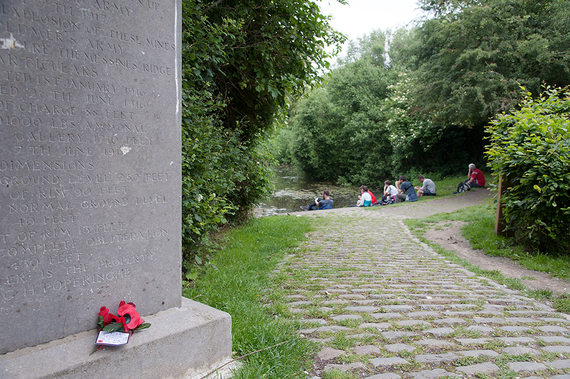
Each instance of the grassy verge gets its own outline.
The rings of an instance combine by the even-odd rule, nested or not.
[[[271,292],[271,273],[287,252],[305,238],[305,234],[310,230],[311,221],[308,217],[277,216],[252,220],[243,227],[229,231],[225,238],[225,247],[217,253],[212,262],[217,269],[211,269],[190,287],[183,290],[183,295],[189,298],[197,298],[200,302],[229,313],[232,317],[233,352],[235,356],[241,356],[262,349],[268,349],[247,357],[247,363],[233,378],[273,378],[277,379],[297,377],[305,370],[306,358],[311,356],[313,347],[305,340],[299,340],[295,324],[281,322],[270,313],[271,308],[264,305],[267,294]],[[287,342],[274,348],[268,348],[283,342]]]
[[[426,230],[435,224],[448,221],[462,221],[467,223],[462,229],[462,235],[470,241],[472,247],[476,249],[483,249],[487,255],[506,257],[512,259],[528,269],[547,273],[566,281],[570,281],[570,255],[564,255],[553,256],[538,252],[526,251],[514,243],[511,239],[499,236],[494,233],[495,207],[487,204],[467,208],[451,213],[442,213],[422,219],[409,219],[405,221],[410,230],[424,242],[429,244],[438,252],[462,264],[478,274],[486,276],[500,283],[515,289],[526,291],[528,295],[536,298],[552,300],[556,309],[563,312],[570,312],[570,295],[566,294],[560,295],[555,295],[549,290],[530,291],[518,279],[508,278],[497,271],[483,270],[458,257],[453,253],[446,250],[424,238]]]

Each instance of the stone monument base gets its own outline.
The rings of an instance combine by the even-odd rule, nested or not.
[[[96,337],[95,330],[80,333],[44,344],[15,351],[0,356],[0,377],[5,378],[31,379],[44,378],[72,379],[107,378],[192,378],[210,369],[214,369],[231,359],[231,315],[194,301],[183,298],[181,307],[169,309],[143,319],[153,325],[149,328],[135,333],[127,345],[116,347],[105,346],[94,353],[98,346],[94,344]]]

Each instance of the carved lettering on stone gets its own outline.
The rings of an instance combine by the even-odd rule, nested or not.
[[[0,6],[0,215],[0,354],[94,328],[100,306],[116,307],[121,300],[135,302],[142,314],[151,314],[180,304],[180,135],[179,15],[173,2],[145,0],[67,0],[56,2],[36,0],[4,0]]]

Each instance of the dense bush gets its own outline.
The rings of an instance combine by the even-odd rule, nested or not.
[[[569,252],[570,240],[568,233],[570,223],[570,90],[547,90],[544,95],[534,100],[529,93],[520,110],[509,115],[505,114],[497,117],[489,128],[491,143],[486,153],[491,167],[496,175],[505,177],[510,184],[502,199],[505,217],[509,226],[516,234],[516,238],[530,248],[537,249],[544,252]]]

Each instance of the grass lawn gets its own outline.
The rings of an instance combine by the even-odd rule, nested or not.
[[[232,317],[232,331],[234,358],[262,349],[268,349],[247,357],[247,363],[234,377],[235,379],[250,378],[272,378],[279,379],[296,377],[307,368],[303,366],[312,363],[305,360],[314,354],[314,345],[298,337],[296,324],[282,321],[272,315],[269,292],[272,287],[271,273],[289,249],[298,245],[310,228],[311,220],[306,217],[284,216],[275,216],[251,220],[246,226],[229,231],[225,237],[226,243],[224,248],[219,251],[211,262],[217,268],[208,270],[204,276],[195,281],[193,286],[183,289],[183,295],[229,313]]]

